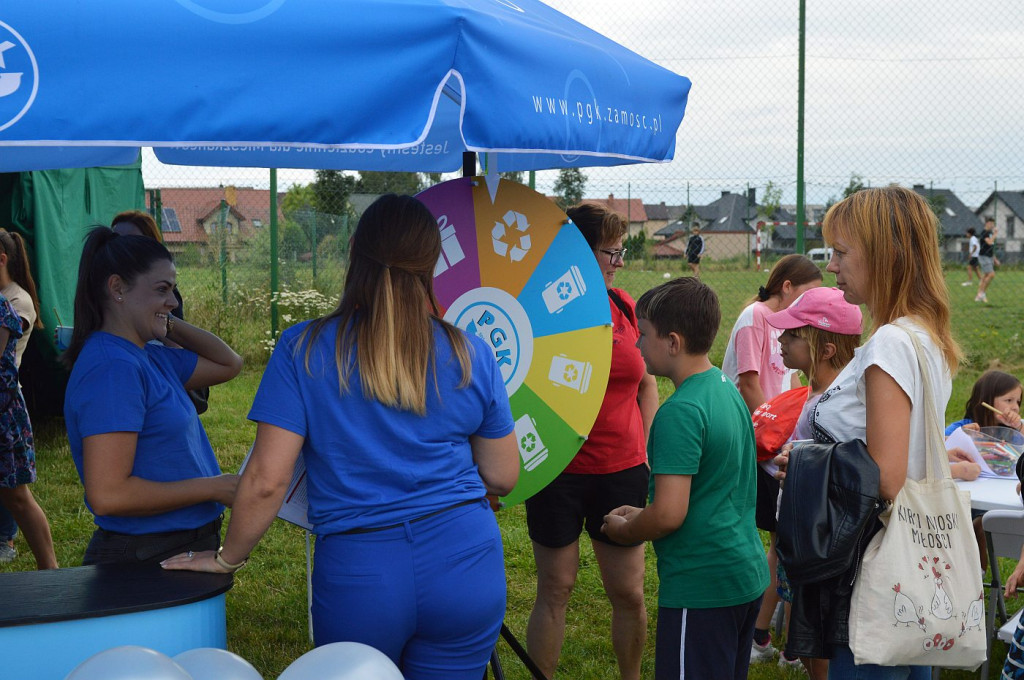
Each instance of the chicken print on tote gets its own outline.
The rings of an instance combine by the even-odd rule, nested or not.
[[[980,593],[978,599],[970,602],[966,611],[956,612],[954,605],[944,587],[947,578],[951,577],[951,566],[937,557],[924,556],[919,561],[918,568],[922,573],[922,584],[927,583],[928,587],[908,589],[905,584],[895,583],[892,588],[894,595],[893,606],[894,626],[917,627],[927,633],[928,629],[928,618],[943,622],[955,617],[962,619],[958,638],[963,636],[968,630],[980,630],[984,622],[984,594]],[[954,638],[945,638],[939,633],[931,638],[927,638],[924,643],[926,649],[939,648],[949,650],[955,643]],[[915,597],[927,597],[930,590],[930,596],[927,600],[927,618],[925,603],[916,602]]]

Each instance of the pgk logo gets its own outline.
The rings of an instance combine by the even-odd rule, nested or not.
[[[4,130],[18,121],[31,106],[37,94],[39,77],[36,59],[28,44],[16,30],[0,20],[0,131]]]

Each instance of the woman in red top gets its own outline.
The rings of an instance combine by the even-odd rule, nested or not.
[[[646,455],[647,433],[659,403],[656,381],[647,371],[636,345],[638,335],[634,300],[624,291],[612,287],[617,270],[622,267],[625,250],[621,245],[628,226],[622,217],[594,204],[581,204],[566,211],[593,250],[607,285],[613,329],[612,359],[608,385],[600,411],[587,440],[563,473],[544,489],[526,501],[527,519],[537,570],[537,597],[527,626],[527,645],[529,654],[548,678],[554,675],[564,636],[566,607],[576,579],[579,563],[579,536],[586,527],[612,609],[612,641],[622,680],[638,680],[648,624],[643,591],[644,571],[644,545],[624,546],[611,542],[600,530],[604,515],[623,503],[643,507],[647,502],[649,471]]]

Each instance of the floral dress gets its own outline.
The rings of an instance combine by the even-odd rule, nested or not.
[[[22,334],[21,319],[5,297],[0,296],[0,327],[9,330],[8,339],[0,355],[0,487],[11,488],[36,481],[36,474],[33,434],[25,401],[19,386],[15,355],[17,342]]]

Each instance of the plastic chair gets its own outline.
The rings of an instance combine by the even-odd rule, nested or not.
[[[990,510],[983,516],[982,523],[987,536],[989,563],[991,572],[991,581],[985,585],[989,589],[988,604],[986,614],[986,631],[988,638],[988,656],[991,656],[991,642],[1000,631],[995,628],[995,619],[998,613],[1001,625],[1007,623],[1007,616],[1003,594],[1003,584],[998,564],[997,557],[1019,559],[1024,542],[1024,510]],[[988,678],[989,659],[980,668],[980,678]],[[1009,632],[1012,637],[1013,626]]]

